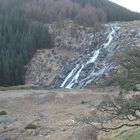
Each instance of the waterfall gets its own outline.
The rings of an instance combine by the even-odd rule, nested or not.
[[[90,59],[91,60],[87,61],[86,65],[92,63],[94,63],[98,57],[100,52],[100,49],[99,49],[95,51],[93,55]]]
[[[79,68],[79,64],[76,65],[76,66],[69,74],[65,79],[61,86],[62,87],[64,87],[66,83],[74,74],[78,69]]]
[[[70,83],[66,86],[66,88],[70,88],[68,89],[72,88],[72,86],[76,83],[78,83],[78,80],[80,73],[84,67],[84,65],[82,65],[80,69],[78,71],[73,77],[73,78]]]
[[[107,51],[107,53],[111,53],[109,50],[111,46],[110,44],[111,44],[115,36],[117,27],[112,25],[109,26],[111,26],[110,30],[111,29],[110,33],[108,33],[108,35],[104,43],[98,47],[99,48],[93,51],[88,59],[84,60],[84,62],[77,64],[70,72],[66,77],[61,86],[62,87],[70,89],[76,86],[77,84],[79,87],[83,87],[87,85],[97,78],[98,78],[104,74],[104,73],[108,71],[113,67],[107,63],[105,58],[102,60],[101,61],[99,56],[103,53],[104,50],[102,49],[106,49]],[[82,79],[80,79],[80,75],[84,68],[88,67],[89,64],[91,64],[93,65],[93,69],[91,73],[89,75]],[[97,65],[101,65],[101,69],[100,67],[99,70],[96,70]],[[91,34],[90,39],[93,38],[93,34]],[[91,43],[90,44],[91,46]]]

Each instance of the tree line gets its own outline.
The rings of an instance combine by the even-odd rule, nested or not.
[[[134,12],[131,11],[126,8],[123,7],[119,5],[108,0],[71,0],[78,3],[80,3],[84,8],[87,4],[91,4],[89,5],[96,7],[94,8],[99,8],[103,9],[106,13],[107,17],[107,21],[127,21],[136,20],[140,20],[140,13]]]

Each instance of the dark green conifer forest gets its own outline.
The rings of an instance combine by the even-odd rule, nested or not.
[[[26,16],[23,9],[23,4],[21,0],[0,0],[0,86],[10,86],[15,85],[24,84],[25,66],[30,59],[36,51],[37,49],[42,48],[50,48],[52,47],[50,34],[48,33],[47,26],[37,22],[31,22]]]

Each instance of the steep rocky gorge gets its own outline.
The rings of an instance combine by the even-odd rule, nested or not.
[[[71,21],[65,21],[61,23],[55,23],[49,26],[50,31],[53,36],[55,44],[55,48],[48,50],[38,50],[31,61],[27,67],[26,79],[26,83],[41,86],[47,86],[55,88],[63,87],[66,88],[80,87],[84,87],[91,83],[94,84],[101,83],[107,77],[111,76],[111,74],[115,74],[120,71],[118,65],[114,61],[114,59],[118,53],[120,53],[122,49],[127,49],[127,47],[139,47],[140,43],[140,22],[135,22],[137,21],[132,22],[124,23],[126,22],[120,23],[121,22],[115,23],[110,23],[103,26],[100,32],[95,32],[93,28],[85,27],[75,24]]]

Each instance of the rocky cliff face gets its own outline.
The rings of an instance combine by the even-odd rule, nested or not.
[[[38,50],[33,58],[27,67],[26,82],[28,84],[32,84],[42,86],[49,86],[57,88],[62,87],[70,88],[77,87],[82,87],[86,86],[91,83],[101,83],[105,79],[113,74],[115,74],[120,71],[119,67],[113,61],[116,56],[120,53],[122,49],[127,49],[127,47],[140,47],[140,22],[117,23],[113,23],[103,26],[101,32],[95,33],[94,29],[81,26],[77,25],[70,21],[65,21],[62,23],[55,23],[49,26],[50,31],[53,35],[55,44],[55,48],[50,50]]]
[[[95,37],[93,42],[93,38],[89,38],[90,33],[94,33],[94,29],[90,28],[86,28],[82,26],[72,23],[74,22],[69,21],[65,21],[61,23],[55,23],[51,25],[49,25],[49,29],[51,33],[54,38],[55,46],[53,49],[48,50],[46,49],[42,50],[38,50],[32,59],[29,63],[27,67],[26,78],[26,84],[30,84],[42,86],[47,85],[47,86],[51,84],[57,76],[62,68],[66,63],[74,60],[81,57],[86,53],[88,53],[91,49],[93,50],[96,45],[92,44],[97,42],[96,41]],[[93,47],[88,47],[89,45]],[[69,68],[71,67],[70,65]]]

